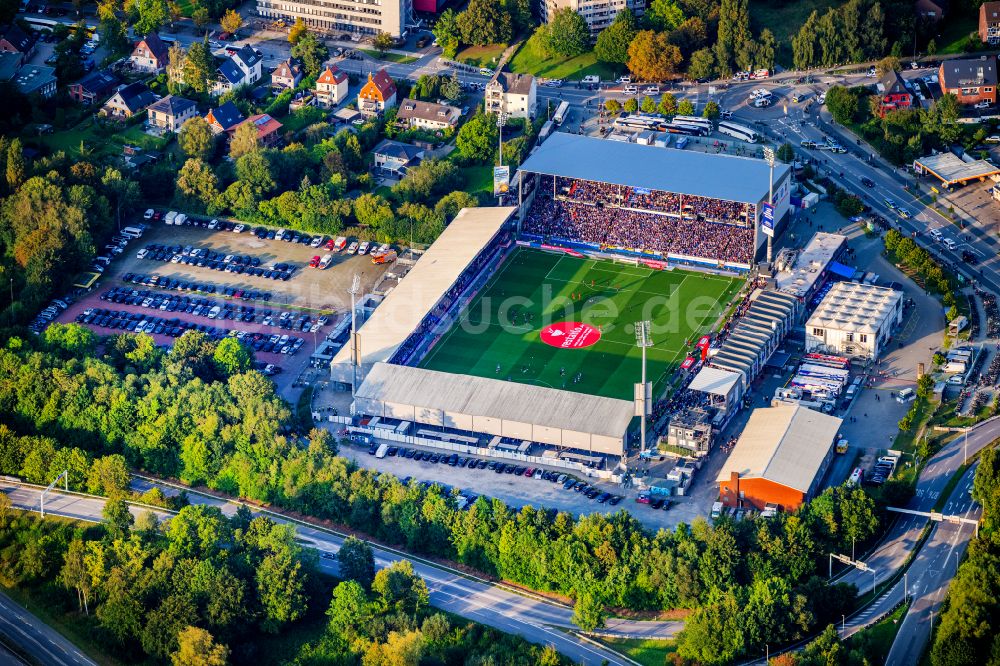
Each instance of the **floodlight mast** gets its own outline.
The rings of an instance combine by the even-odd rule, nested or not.
[[[357,296],[360,292],[360,274],[354,273],[349,293],[351,297],[351,353],[352,375],[352,398],[356,395],[357,385],[357,371],[360,360],[356,321],[356,300]]]
[[[641,433],[640,456],[646,452],[647,440],[647,416],[650,412],[649,400],[651,391],[646,376],[646,349],[652,346],[650,329],[651,325],[650,321],[645,320],[635,323],[636,344],[641,350],[642,357],[641,364],[641,383],[637,385],[635,394],[636,410],[640,417],[640,429]]]

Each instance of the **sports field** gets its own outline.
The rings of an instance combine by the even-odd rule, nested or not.
[[[634,323],[645,319],[652,323],[652,346],[647,351],[647,373],[656,393],[668,373],[678,366],[699,336],[711,330],[744,282],[739,279],[681,270],[666,271],[518,247],[422,362],[421,367],[459,374],[469,374],[629,400],[633,399],[633,384],[640,379],[641,353],[636,345]]]

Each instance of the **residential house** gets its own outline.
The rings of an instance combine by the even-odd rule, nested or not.
[[[365,119],[381,115],[386,109],[395,106],[397,93],[396,86],[384,68],[373,74],[369,73],[368,80],[359,93],[358,98],[358,108]]]
[[[879,114],[883,117],[890,111],[912,108],[916,104],[913,94],[907,89],[901,76],[894,69],[883,74],[876,85],[879,98]]]
[[[403,143],[386,139],[377,145],[373,151],[374,167],[398,175],[405,174],[405,167],[417,165],[425,153],[418,147]]]
[[[27,61],[34,52],[35,40],[33,36],[14,22],[0,30],[0,52],[9,53],[15,53],[21,56],[21,63]]]
[[[241,86],[252,86],[262,78],[262,55],[247,44],[230,56],[223,58],[219,61],[217,78],[212,91],[214,95],[220,95],[230,91],[234,88]]]
[[[995,56],[985,56],[975,59],[946,60],[939,66],[938,79],[943,94],[953,93],[962,105],[972,105],[985,102],[994,106],[997,101],[997,61]]]
[[[1000,44],[1000,1],[990,1],[985,3],[980,6],[979,15],[979,35],[982,42],[994,46]]]
[[[135,82],[122,87],[104,104],[101,110],[102,114],[116,118],[127,119],[144,110],[159,98],[144,84],[140,82]]]
[[[457,107],[406,98],[401,103],[396,118],[398,122],[404,124],[411,129],[424,129],[433,131],[454,128],[457,124],[461,116],[461,110]]]
[[[92,72],[79,81],[68,85],[68,93],[71,99],[77,102],[88,105],[94,104],[99,99],[111,94],[119,83],[119,79],[108,70],[101,70]]]
[[[915,13],[919,16],[934,22],[938,22],[944,17],[949,5],[947,0],[915,0]]]
[[[485,94],[485,109],[487,113],[505,113],[508,117],[517,118],[531,118],[535,117],[536,107],[537,83],[533,76],[526,74],[516,74],[498,70],[486,85]]]
[[[242,114],[232,101],[229,101],[224,104],[216,108],[209,110],[205,117],[206,121],[215,134],[226,133],[230,133],[239,124],[245,120]]]
[[[247,124],[251,124],[255,125],[258,133],[258,140],[260,146],[267,147],[274,147],[280,143],[281,137],[280,131],[283,126],[280,122],[267,114],[258,114],[250,117],[240,123],[233,128],[233,133],[241,126]]]
[[[36,94],[43,98],[50,98],[56,93],[57,81],[55,74],[55,68],[43,65],[26,64],[19,68],[13,82],[23,94],[28,95]]]
[[[295,58],[290,58],[278,64],[271,74],[271,87],[278,89],[293,89],[301,82],[304,72],[301,64],[299,60]]]
[[[148,107],[148,120],[149,124],[170,132],[177,132],[186,121],[198,115],[197,107],[194,101],[172,95],[168,95]]]
[[[133,68],[140,71],[150,73],[158,73],[165,70],[169,61],[169,50],[167,44],[161,40],[157,33],[153,32],[148,34],[136,44],[129,58]]]
[[[325,66],[317,79],[315,91],[316,105],[321,108],[332,108],[338,105],[347,97],[349,85],[348,76],[335,65],[330,64]]]

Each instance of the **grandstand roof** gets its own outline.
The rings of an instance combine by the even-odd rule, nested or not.
[[[619,142],[561,132],[553,134],[531,154],[520,167],[521,171],[571,178],[756,204],[768,196],[769,167],[763,160]],[[777,164],[775,168],[775,184],[789,172],[789,165]]]
[[[424,424],[509,437],[621,455],[625,434],[634,416],[634,402],[507,381],[376,362],[356,392],[356,405],[363,413],[406,420]]]
[[[426,314],[430,312],[469,264],[502,227],[514,211],[515,207],[463,208],[459,213],[401,281],[384,299],[358,331],[360,359],[362,374],[371,364],[389,359],[396,350],[416,328]],[[335,366],[342,364],[349,368],[351,356],[349,345],[345,345],[331,362]]]

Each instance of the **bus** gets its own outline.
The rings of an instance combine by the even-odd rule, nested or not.
[[[569,110],[569,103],[563,100],[558,106],[551,120],[557,125],[561,125],[567,117]]]
[[[614,128],[619,130],[638,131],[654,130],[662,129],[657,121],[649,119],[630,117],[619,118],[614,121]]]
[[[758,136],[757,132],[746,126],[728,121],[721,121],[718,126],[718,131],[723,134],[742,140],[749,143],[754,143],[758,141]]]
[[[681,134],[689,136],[703,136],[706,134],[706,130],[701,127],[684,123],[673,122],[664,125],[661,130],[675,134]]]
[[[710,132],[713,127],[712,121],[709,119],[701,117],[680,115],[673,116],[672,122],[698,126],[706,130],[706,132]]]

